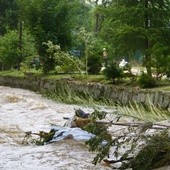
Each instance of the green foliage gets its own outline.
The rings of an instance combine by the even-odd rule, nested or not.
[[[119,67],[116,63],[112,63],[107,67],[105,68],[107,69],[104,69],[103,73],[106,78],[110,80],[112,80],[113,83],[115,83],[117,78],[117,80],[120,80],[122,77],[123,79],[123,70],[120,68]]]
[[[94,8],[89,4],[88,4],[83,0],[84,1],[79,1],[79,3],[77,3],[75,11],[76,15],[74,16],[75,18],[75,24],[74,22],[75,26],[75,31],[78,31],[80,27],[84,27],[89,31],[93,30],[92,29],[91,24],[92,15],[91,17],[91,10]]]
[[[89,55],[88,60],[88,64],[87,62],[88,68],[88,74],[98,74],[100,72],[102,65],[102,63],[101,56],[99,56],[94,53],[94,54]]]
[[[97,101],[96,103],[95,101],[91,95],[89,93],[85,92],[76,92],[70,89],[68,85],[64,82],[59,83],[58,81],[57,86],[54,92],[50,92],[47,94],[44,95],[49,98],[57,101],[66,103],[71,104],[76,104],[74,103],[78,104],[89,105],[93,106],[91,105],[96,105]]]
[[[98,119],[104,119],[107,113],[105,112],[100,112],[96,110],[89,116],[91,116],[93,121],[92,122],[87,124],[83,129],[87,131],[96,135],[96,136],[85,142],[85,144],[89,146],[91,151],[97,151],[99,152],[96,156],[93,161],[93,165],[94,163],[95,165],[103,159],[109,152],[111,144],[112,138],[108,131],[107,132],[108,127],[106,125],[97,123],[95,121]]]
[[[80,60],[75,58],[67,53],[62,51],[60,47],[61,46],[55,45],[50,41],[49,40],[46,44],[45,42],[43,43],[46,47],[47,45],[47,53],[45,62],[43,64],[43,69],[45,74],[51,70],[55,70],[56,65],[57,66],[60,66],[61,70],[62,70],[66,73],[68,73],[78,71],[80,74],[81,72],[81,68],[83,64],[82,64]]]
[[[139,139],[140,142],[140,137],[134,138],[134,140],[132,136],[125,136],[127,135],[126,133],[123,135],[119,135],[112,138],[112,137],[108,131],[108,127],[107,124],[102,124],[94,122],[99,118],[100,119],[104,119],[106,115],[106,113],[103,114],[98,111],[95,111],[94,113],[95,117],[95,121],[86,125],[84,128],[87,131],[92,133],[96,135],[96,136],[92,138],[88,141],[85,144],[89,146],[91,151],[96,151],[98,152],[96,156],[93,161],[93,162],[95,165],[100,162],[107,156],[108,156],[110,151],[112,147],[115,147],[115,149],[113,153],[115,157],[119,157],[117,156],[122,155],[120,159],[123,160],[127,158],[130,153],[133,153],[137,146],[136,143]],[[130,144],[130,149],[127,150],[122,154],[119,153],[119,148],[121,151],[121,148],[125,145],[127,145]],[[132,127],[131,129],[130,126],[128,130],[130,134],[133,130],[135,133],[135,129]],[[120,117],[119,118],[119,114],[118,117],[117,122]],[[102,117],[100,116],[103,115]]]
[[[102,65],[102,53],[103,45],[107,45],[100,39],[95,37],[91,32],[87,32],[85,28],[81,26],[79,34],[79,38],[80,42],[84,44],[85,63],[85,65],[86,73],[91,74],[98,74],[100,72]]]
[[[145,121],[157,122],[169,119],[170,117],[170,113],[166,110],[159,108],[153,105],[154,104],[150,101],[148,101],[148,105],[143,105],[140,103],[135,102],[135,103],[127,105],[117,105],[117,107],[120,112],[120,116],[124,116],[131,117],[138,120]]]
[[[60,0],[56,1],[57,0],[48,0],[44,1],[38,0],[33,0],[30,4],[29,0],[24,0],[22,3],[23,10],[25,15],[24,14],[25,25],[29,28],[31,32],[34,36],[36,41],[36,45],[38,52],[39,53],[43,68],[43,73],[47,74],[50,71],[55,69],[55,61],[51,54],[50,53],[51,57],[47,51],[47,47],[42,43],[45,42],[50,41],[56,44],[60,44],[61,48],[65,50],[67,50],[69,46],[70,48],[71,42],[72,28],[74,27],[73,16],[76,5],[75,6],[76,0],[71,2],[68,0],[64,1]]]
[[[81,27],[79,31],[79,32],[78,36],[80,40],[84,46],[85,61],[85,71],[87,75],[88,71],[88,59],[90,51],[89,50],[90,44],[92,43],[93,39],[93,38],[92,34],[85,29],[85,27]]]
[[[6,36],[1,37],[0,42],[0,56],[1,70],[11,69],[9,68],[13,67],[12,68],[17,65],[18,52],[17,51],[18,45],[17,32],[15,31],[8,31],[10,32],[5,35]]]
[[[108,6],[100,9],[104,16],[104,20],[102,24],[102,28],[100,32],[101,37],[111,45],[113,53],[113,57],[119,58],[123,56],[133,56],[136,51],[140,51],[143,57],[143,62],[147,69],[149,75],[151,75],[151,69],[154,65],[153,64],[152,59],[158,60],[158,58],[165,61],[164,56],[170,55],[170,45],[168,40],[170,33],[169,25],[170,13],[170,0],[162,1],[158,0],[152,1],[148,0],[144,1],[133,1],[129,0],[125,1],[119,1],[113,0]],[[159,55],[154,55],[154,51],[157,51],[157,47],[159,47]],[[156,62],[159,63],[159,61]]]
[[[22,53],[22,58],[19,54],[18,45],[18,35],[17,31],[11,31],[9,30],[5,35],[1,37],[0,42],[0,62],[1,70],[7,70],[13,68],[17,68],[20,63],[26,60],[26,58],[34,54],[35,54],[34,40],[30,34],[25,30],[23,33]]]
[[[99,119],[100,120],[105,118],[107,114],[107,112],[95,110],[95,111],[91,113],[90,117],[94,120]],[[96,134],[96,133],[95,132],[95,134]]]
[[[31,141],[31,143],[33,143],[39,146],[39,145],[43,145],[47,143],[48,142],[53,139],[53,137],[55,134],[55,130],[51,129],[53,130],[48,131],[50,132],[39,131],[39,133],[33,133],[30,131],[31,132],[26,132],[26,134],[24,138],[22,143],[25,144],[23,143],[28,143],[28,140],[32,135],[33,134],[37,136],[38,136],[38,138],[36,137],[37,138],[32,138]]]
[[[155,60],[154,61],[155,68],[157,79],[158,80],[160,80],[163,75],[167,75],[167,77],[170,77],[170,54],[169,56],[161,55],[157,55]]]
[[[93,37],[90,44],[88,46],[88,64],[87,62],[88,69],[88,73],[91,74],[97,74],[100,72],[102,65],[102,61],[103,63],[102,58],[103,46],[106,45],[107,47],[106,43],[101,40],[101,39]]]
[[[88,141],[85,143],[85,144],[89,146],[92,151],[96,151],[96,150],[100,152],[101,153],[98,153],[92,162],[92,163],[96,165],[98,163],[102,161],[105,156],[109,153],[110,147],[110,143],[107,141],[108,142],[102,145],[103,140],[105,137],[95,136],[97,137],[92,138]],[[104,135],[106,136],[106,134]]]
[[[48,0],[44,1],[38,0],[33,0],[30,4],[29,0],[25,0],[25,17],[26,23],[29,28],[36,39],[38,50],[40,55],[45,58],[46,52],[46,50],[42,44],[44,42],[51,41],[56,44],[60,44],[61,49],[64,50],[68,50],[69,48],[72,44],[72,39],[74,28],[76,25],[75,21],[76,21],[75,17],[77,17],[77,9],[80,5],[77,0],[69,1],[71,0],[64,0],[66,1],[61,0],[55,1],[57,0]],[[43,60],[46,62],[46,59]]]
[[[138,83],[140,87],[145,88],[149,88],[156,87],[157,84],[156,83],[155,79],[147,74],[143,73],[142,73],[138,80]]]
[[[116,135],[112,136],[108,133],[108,126],[105,124],[100,124],[95,122],[98,118],[103,119],[105,118],[106,114],[103,114],[103,117],[100,117],[101,113],[100,114],[98,110],[94,112],[95,117],[95,121],[90,123],[86,125],[85,130],[95,134],[96,136],[88,141],[86,143],[92,151],[97,151],[97,154],[93,161],[94,165],[100,162],[107,156],[112,154],[117,159],[107,163],[113,163],[122,162],[117,169],[126,169],[131,168],[135,170],[152,169],[162,167],[170,164],[170,146],[169,131],[166,129],[158,133],[156,132],[150,135],[144,133],[153,126],[153,122],[145,122],[133,127],[130,123],[126,130],[124,128],[120,129],[118,133],[115,131],[111,132]],[[115,119],[110,122],[110,126],[113,122],[113,125],[120,120],[121,115],[118,114]],[[135,121],[135,117],[134,118]]]
[[[0,19],[1,23],[0,30],[0,35],[5,35],[3,34],[7,33],[8,29],[17,29],[18,23],[18,10],[19,12],[17,1],[15,0],[0,0]]]
[[[166,130],[154,135],[149,139],[148,138],[147,143],[145,147],[141,149],[134,159],[127,165],[129,166],[135,170],[152,169],[159,168],[168,165],[170,165],[170,145],[169,132]]]
[[[20,70],[22,73],[26,73],[29,69],[29,66],[25,63],[21,62],[20,66]]]

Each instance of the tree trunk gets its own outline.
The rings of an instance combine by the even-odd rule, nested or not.
[[[23,25],[22,21],[19,21],[19,40],[18,45],[19,51],[19,55],[17,63],[17,67],[18,71],[19,69],[20,60],[22,59],[22,42],[23,44],[22,39],[23,34],[22,36],[23,32],[22,34],[23,26]]]
[[[99,13],[96,13],[96,14],[95,18],[96,16],[95,21],[95,33],[97,34],[99,30],[99,17],[100,17]]]
[[[148,75],[151,76],[152,76],[151,67],[151,57],[148,51],[150,46],[149,41],[148,33],[148,29],[150,25],[149,15],[148,14],[149,0],[145,0],[145,11],[146,9],[145,17],[145,21],[144,25],[147,33],[145,44],[145,64],[147,72]]]

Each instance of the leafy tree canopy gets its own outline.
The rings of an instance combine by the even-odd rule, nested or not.
[[[34,39],[30,34],[29,32],[25,30],[23,33],[23,40],[22,59],[20,55],[19,56],[18,41],[18,33],[17,31],[13,31],[9,30],[5,35],[0,38],[0,69],[3,70],[14,68],[18,68],[18,64],[19,66],[20,62],[22,62],[26,60],[26,58],[34,55],[36,50],[35,49]]]
[[[0,0],[0,35],[4,35],[6,33],[7,29],[7,28],[12,29],[16,29],[18,24],[18,8],[16,0]]]
[[[105,18],[100,34],[103,39],[109,42],[112,46],[114,57],[120,57],[132,55],[138,50],[143,54],[144,58],[144,63],[148,70],[149,73],[152,65],[151,61],[153,56],[153,51],[155,51],[155,47],[158,46],[164,47],[159,49],[160,57],[170,54],[169,47],[169,40],[170,30],[169,26],[170,12],[170,0],[140,0],[141,1],[133,0],[122,0],[118,1],[116,0],[112,0],[111,4],[101,10],[101,12]]]
[[[73,29],[76,25],[75,20],[79,3],[79,1],[75,0],[71,1],[67,0],[63,1],[64,0],[48,0],[44,1],[40,0],[32,0],[31,4],[29,0],[25,0],[25,4],[26,16],[29,28],[30,28],[32,32],[35,36],[39,44],[39,46],[41,46],[42,42],[51,41],[56,44],[60,44],[61,48],[65,50],[71,45],[72,33]]]

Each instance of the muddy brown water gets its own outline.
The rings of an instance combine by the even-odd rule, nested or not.
[[[108,170],[112,168],[108,166],[103,162],[95,166],[91,163],[96,154],[97,153],[92,152],[85,146],[83,142],[77,141],[70,139],[41,146],[37,146],[34,144],[23,144],[22,142],[26,131],[38,132],[42,130],[47,132],[51,129],[51,124],[55,124],[63,126],[66,120],[63,119],[63,117],[71,117],[74,113],[74,109],[80,107],[75,105],[68,105],[54,102],[50,100],[45,99],[40,95],[30,91],[17,88],[12,88],[8,87],[0,86],[0,170],[67,170]],[[92,111],[93,109],[84,107],[84,111]]]

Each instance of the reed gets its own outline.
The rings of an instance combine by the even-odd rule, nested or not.
[[[119,112],[115,112],[117,113],[121,116],[132,117],[139,120],[144,121],[148,121],[155,122],[170,119],[170,114],[168,110],[164,110],[160,108],[155,106],[149,101],[147,106],[137,103],[131,103],[127,105],[123,105],[119,103],[117,104],[113,101],[104,98],[96,99],[89,93],[85,92],[78,92],[71,90],[71,88],[66,84],[62,83],[58,85],[54,92],[49,92],[45,94],[45,96],[58,102],[70,104],[84,105],[90,107],[99,108],[97,107],[102,107],[111,110],[115,110],[115,109]]]
[[[131,103],[128,105],[124,105],[124,106],[120,104],[117,105],[117,109],[118,109],[120,115],[129,117],[133,117],[135,119],[141,120],[146,122],[150,121],[151,122],[156,122],[165,120],[169,120],[170,118],[170,112],[161,108],[157,107],[151,102],[149,102],[147,106],[142,104],[136,103],[131,104]]]

